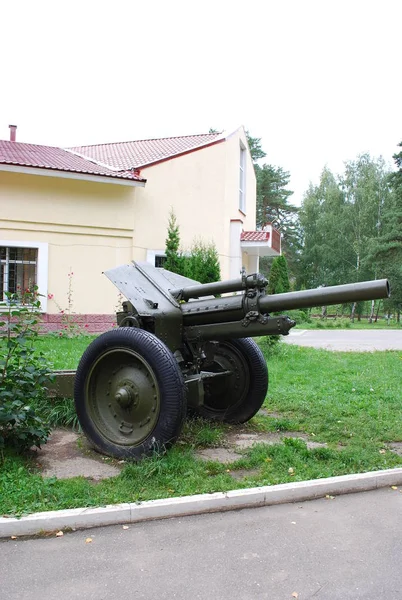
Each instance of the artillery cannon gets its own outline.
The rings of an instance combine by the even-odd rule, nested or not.
[[[77,414],[83,430],[94,446],[102,452],[116,457],[136,459],[172,445],[179,435],[189,407],[192,412],[209,419],[233,423],[246,422],[256,414],[264,402],[268,386],[268,372],[266,362],[258,346],[250,337],[272,335],[286,335],[296,323],[287,316],[270,314],[285,310],[383,298],[389,296],[388,280],[382,280],[273,295],[266,295],[267,280],[261,274],[245,275],[238,279],[202,285],[194,281],[148,264],[134,262],[109,270],[105,274],[127,299],[123,304],[123,311],[116,314],[118,327],[101,335],[90,344],[82,357],[75,375],[74,395]]]

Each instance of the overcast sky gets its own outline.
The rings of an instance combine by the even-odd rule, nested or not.
[[[243,124],[254,137],[261,137],[267,162],[290,171],[294,202],[299,203],[310,182],[317,183],[325,163],[335,172],[341,172],[344,162],[366,151],[390,161],[402,137],[402,0],[210,0],[52,1],[0,0],[0,51],[1,63],[0,116],[0,139],[9,139],[8,124],[18,124],[17,141],[60,146],[80,145],[209,132],[209,127],[230,131]]]

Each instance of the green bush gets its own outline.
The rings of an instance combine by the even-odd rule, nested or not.
[[[287,263],[286,259],[282,254],[273,260],[271,268],[269,275],[269,281],[267,290],[269,294],[274,294],[285,293],[290,291],[290,284]]]
[[[49,433],[49,427],[31,406],[39,400],[43,400],[46,396],[46,386],[52,376],[50,366],[43,354],[35,350],[34,342],[38,334],[37,327],[40,316],[40,304],[36,288],[33,292],[28,290],[18,294],[6,293],[6,301],[1,303],[3,318],[0,323],[0,450],[6,447],[13,447],[20,452],[26,450],[33,446],[39,446],[47,440]]]
[[[291,311],[286,311],[286,315],[290,317],[293,320],[295,320],[297,324],[305,323],[309,323],[311,322],[311,318],[307,311],[299,310],[289,310]]]
[[[263,353],[267,356],[269,356],[277,352],[278,348],[279,348],[280,336],[266,336],[264,337],[258,338],[257,342],[261,349]]]
[[[215,245],[212,243],[207,244],[200,240],[194,241],[189,253],[189,255],[184,257],[184,275],[201,283],[207,283],[219,281],[221,277],[220,270],[219,257]]]

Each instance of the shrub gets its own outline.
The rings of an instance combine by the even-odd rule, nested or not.
[[[258,344],[265,355],[269,356],[276,353],[279,348],[280,336],[265,336],[258,339]]]
[[[219,281],[221,277],[220,271],[219,258],[215,245],[212,243],[207,244],[200,240],[194,241],[189,253],[189,255],[184,257],[184,275],[201,283],[207,283]]]
[[[37,400],[44,399],[46,395],[46,386],[52,377],[50,366],[42,353],[36,352],[34,342],[38,334],[37,327],[40,317],[40,303],[36,289],[15,294],[6,292],[6,301],[0,304],[5,310],[0,324],[0,450],[7,446],[13,447],[19,451],[23,451],[33,446],[39,446],[47,440],[49,433],[49,427],[36,413],[32,406]]]
[[[289,310],[291,311],[286,311],[286,315],[290,317],[293,320],[295,320],[297,324],[305,323],[309,323],[311,322],[311,318],[307,311],[301,310]]]

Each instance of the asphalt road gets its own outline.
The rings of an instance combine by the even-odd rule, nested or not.
[[[136,524],[124,530],[122,525],[70,533],[58,538],[54,537],[0,542],[0,580],[1,598],[16,600],[52,600],[56,599],[115,600],[127,599],[190,600],[257,600],[307,599],[322,600],[377,600],[399,598],[402,587],[402,489],[386,489],[299,503]]]
[[[373,330],[354,330],[350,329],[340,330],[335,329],[315,330],[292,329],[289,335],[282,338],[286,343],[317,348],[322,348],[337,351],[353,351],[360,352],[365,351],[402,350],[402,329],[398,330],[391,329],[387,330],[371,329]]]

